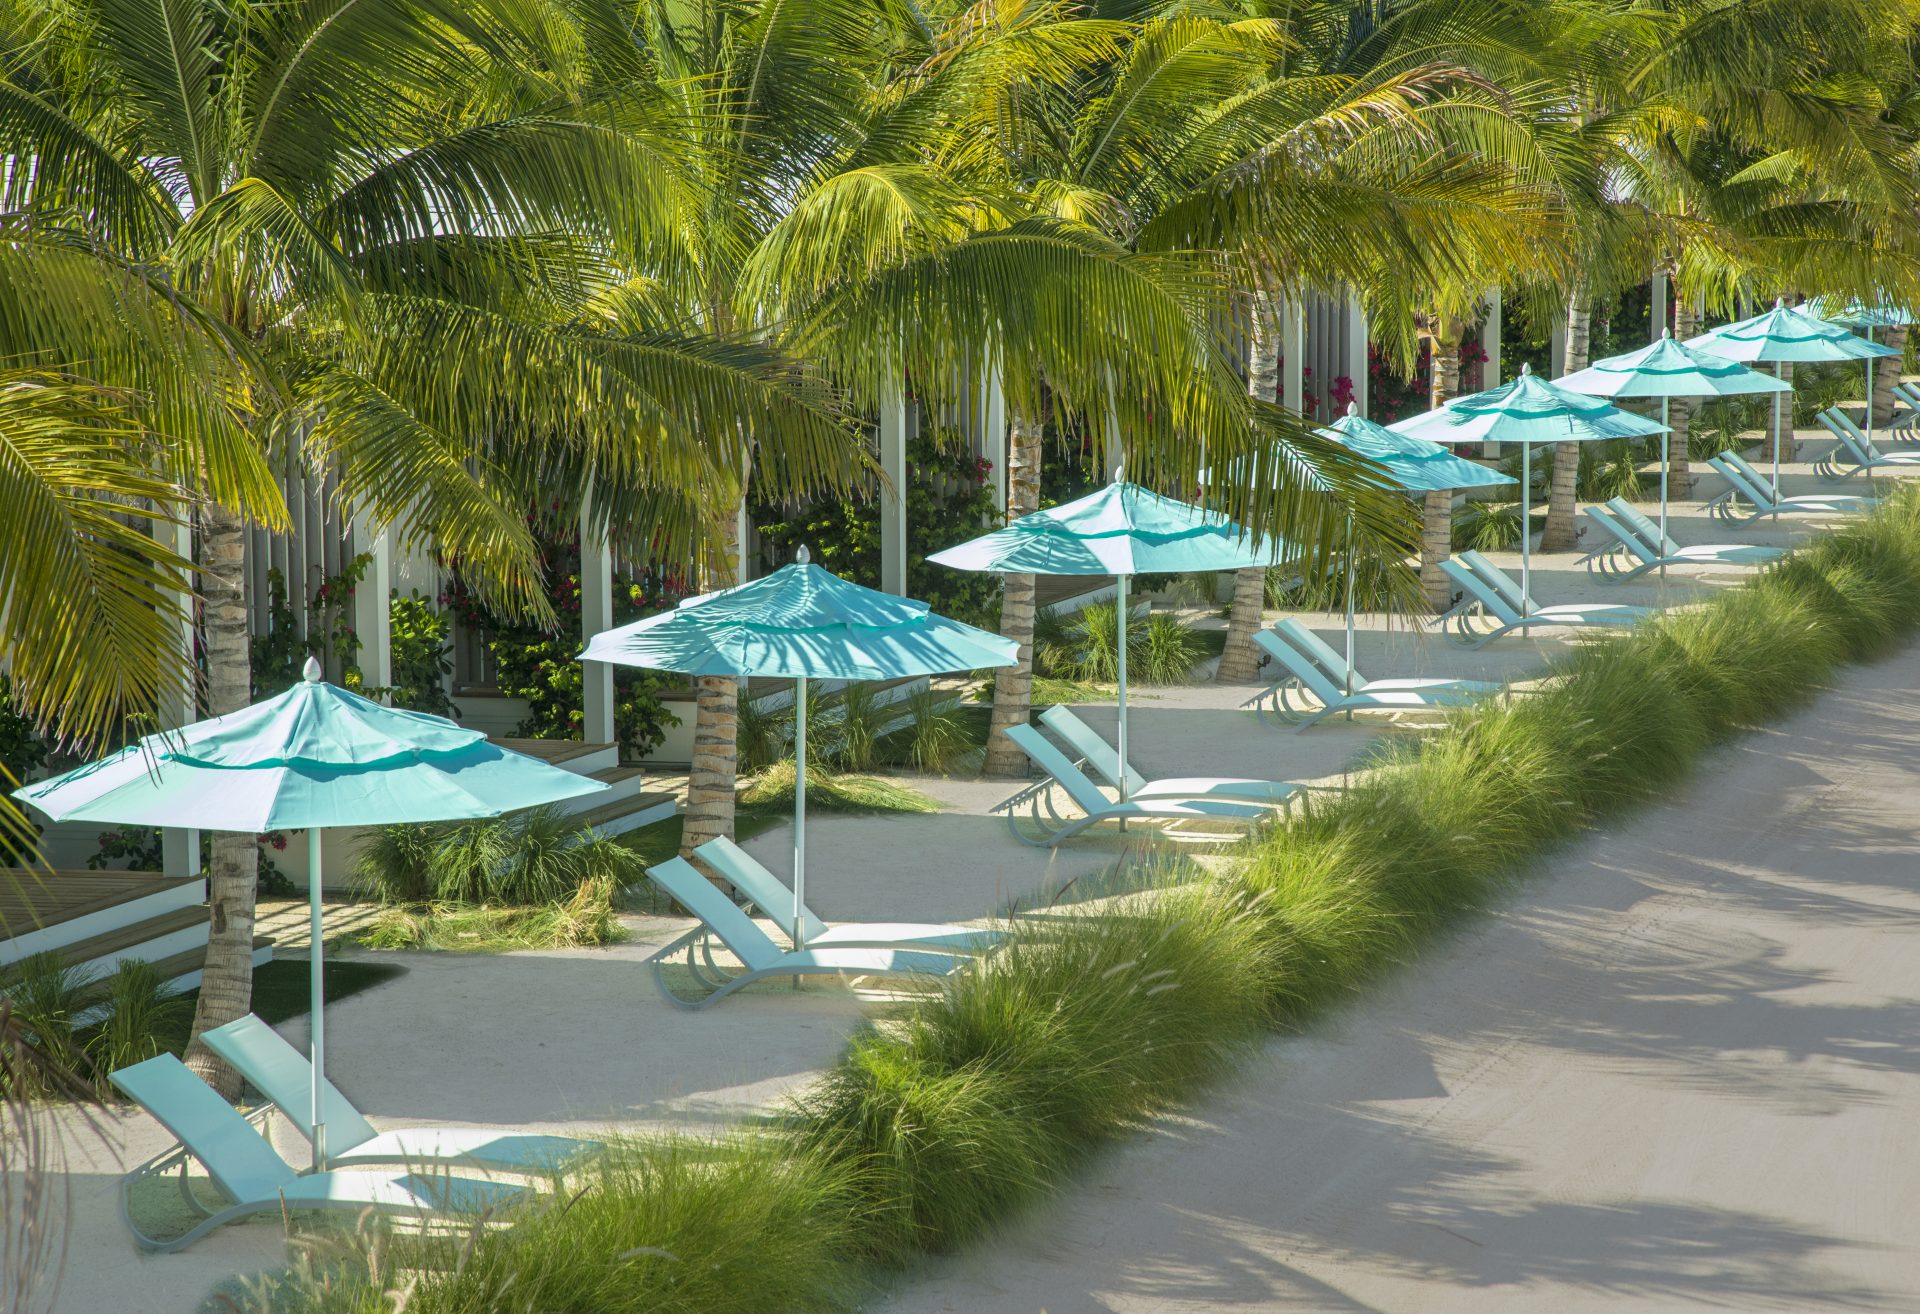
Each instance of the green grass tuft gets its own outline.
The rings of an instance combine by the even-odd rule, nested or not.
[[[808,1144],[849,1167],[859,1188],[863,1254],[882,1263],[900,1263],[918,1251],[951,1249],[976,1235],[1011,1208],[1050,1189],[1095,1146],[1192,1093],[1260,1034],[1269,1018],[1270,961],[1244,897],[1218,881],[1167,876],[1149,889],[1018,921],[1004,949],[951,980],[947,990],[900,1021],[857,1035],[841,1063],[797,1101],[796,1115]]]
[[[841,774],[810,766],[807,779],[807,801],[809,811],[853,813],[928,813],[940,811],[938,802],[907,786],[881,777]],[[797,776],[791,760],[767,768],[742,788],[739,795],[740,806],[759,812],[793,811]]]

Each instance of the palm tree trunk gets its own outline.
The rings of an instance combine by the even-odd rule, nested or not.
[[[1880,338],[1884,345],[1894,348],[1903,354],[1880,358],[1875,362],[1874,387],[1872,401],[1874,427],[1882,430],[1893,420],[1896,405],[1892,387],[1900,381],[1904,360],[1904,350],[1908,329],[1902,326],[1885,329]]]
[[[1250,569],[1237,572],[1226,638],[1216,678],[1221,681],[1245,682],[1256,679],[1260,656],[1252,638],[1264,621],[1265,569]],[[1249,338],[1248,383],[1250,396],[1274,402],[1279,390],[1280,348],[1276,309],[1270,293],[1254,292]]]
[[[1555,448],[1547,520],[1541,544],[1542,552],[1571,550],[1576,542],[1575,520],[1579,449],[1577,443],[1560,443]],[[1563,375],[1586,368],[1589,345],[1591,309],[1584,288],[1575,292],[1569,303]]]
[[[738,681],[728,677],[699,677],[696,681],[696,719],[689,774],[688,796],[683,818],[680,854],[690,859],[693,848],[717,838],[734,838],[737,779],[737,743]],[[720,527],[716,587],[727,587],[739,580],[740,543],[738,517],[728,514]]]
[[[1423,596],[1434,613],[1444,612],[1451,607],[1452,593],[1450,582],[1440,568],[1440,562],[1450,554],[1453,494],[1449,491],[1434,491],[1426,494],[1423,500],[1423,526],[1421,546],[1420,573]],[[1462,326],[1454,320],[1442,319],[1436,326],[1431,342],[1431,372],[1430,405],[1436,409],[1460,394],[1461,366],[1459,351]]]
[[[212,837],[208,895],[211,914],[207,951],[186,1063],[227,1099],[238,1098],[241,1084],[238,1075],[198,1041],[203,1032],[243,1017],[250,1009],[258,850],[254,836],[218,831]],[[245,527],[234,513],[210,503],[203,518],[202,554],[208,713],[218,716],[243,708],[251,700],[249,632],[244,579]]]
[[[1683,500],[1691,496],[1693,483],[1688,450],[1691,416],[1695,404],[1692,399],[1677,397],[1669,400],[1667,416],[1671,432],[1668,438],[1669,466],[1667,474],[1667,495],[1670,501]],[[1676,296],[1674,310],[1676,340],[1683,341],[1697,334],[1699,317],[1688,298]]]
[[[1033,637],[1035,618],[1035,577],[1030,574],[1008,574],[1003,577],[1003,604],[1000,634],[1018,643],[1018,665],[997,670],[985,764],[986,775],[1003,778],[1023,778],[1028,774],[1025,754],[1006,736],[1006,730],[1030,720],[1033,667]],[[1008,520],[1017,519],[1038,510],[1042,425],[1016,412],[1009,421],[1008,466]]]

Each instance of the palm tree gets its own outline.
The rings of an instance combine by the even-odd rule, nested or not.
[[[763,348],[659,321],[621,272],[658,266],[696,195],[670,131],[674,119],[607,8],[522,2],[456,8],[412,0],[328,0],[234,10],[214,1],[75,0],[52,8],[18,3],[5,15],[6,75],[0,83],[0,138],[15,160],[7,180],[13,228],[0,252],[0,311],[15,349],[105,367],[103,382],[148,392],[151,430],[182,436],[155,454],[153,468],[198,510],[206,712],[232,711],[250,697],[242,566],[245,528],[286,524],[267,457],[284,453],[338,470],[343,498],[407,540],[431,541],[505,606],[540,611],[539,560],[525,511],[559,493],[575,512],[586,489],[608,527],[637,523],[664,542],[692,542],[690,513],[739,480],[740,447],[705,441],[713,428],[778,435],[776,468],[803,487],[846,471],[844,435],[831,409],[792,384],[792,364]],[[194,1033],[245,1012],[250,993],[255,847],[247,837],[217,836],[209,890],[214,916]],[[183,345],[157,354],[112,314],[71,315],[75,298],[172,329]],[[38,579],[8,558],[9,586],[31,593]],[[195,1065],[226,1080],[196,1047]]]

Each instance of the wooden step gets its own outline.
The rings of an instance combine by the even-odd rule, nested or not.
[[[561,766],[578,759],[602,753],[614,745],[573,740],[541,739],[513,737],[495,737],[490,741],[501,747],[545,762],[550,765]]]
[[[200,877],[169,877],[152,873],[62,870],[39,872],[10,868],[0,870],[0,935],[11,937],[46,928],[124,903],[200,882]]]
[[[679,805],[676,794],[658,792],[645,792],[612,801],[590,811],[577,814],[572,818],[602,837],[617,834],[662,820],[675,814]]]
[[[80,965],[109,957],[191,927],[211,923],[211,910],[207,905],[199,904],[135,923],[59,948],[57,952],[69,963]]]
[[[199,972],[203,968],[207,950],[204,945],[195,949],[182,952],[157,961],[153,964],[163,980],[176,983],[183,977]],[[252,943],[254,966],[272,960],[272,952],[275,942],[270,936],[255,936]]]

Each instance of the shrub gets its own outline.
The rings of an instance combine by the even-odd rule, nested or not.
[[[641,876],[639,860],[631,851],[609,839],[596,836],[553,807],[541,807],[512,817],[441,825],[398,825],[382,827],[358,858],[354,874],[357,887],[384,902],[494,904],[525,908],[566,902],[588,883],[603,882],[615,889]]]
[[[927,813],[939,811],[938,803],[915,790],[882,777],[838,773],[810,761],[807,780],[808,810],[860,813],[902,812]],[[764,770],[744,785],[738,797],[741,807],[770,812],[792,812],[797,783],[794,763],[790,758]]]
[[[408,1314],[470,1314],[495,1310],[533,1310],[545,1314],[825,1314],[850,1308],[865,1286],[848,1257],[857,1220],[847,1209],[842,1167],[773,1138],[740,1136],[717,1142],[670,1139],[618,1141],[582,1177],[529,1206],[511,1229],[477,1229],[467,1236],[426,1242],[403,1305]],[[280,1276],[250,1281],[226,1298],[237,1308],[301,1311],[305,1314],[393,1314],[389,1249],[378,1233],[363,1233],[350,1263],[339,1263],[335,1246]]]
[[[519,949],[588,947],[610,944],[626,937],[613,908],[618,889],[610,878],[596,877],[584,881],[568,896],[531,906],[442,901],[388,905],[358,938],[367,947],[379,949],[415,949],[496,952]]]
[[[451,617],[417,596],[402,596],[396,591],[390,599],[390,659],[393,684],[386,692],[393,706],[449,717],[459,717],[460,711],[447,694],[446,682],[453,670],[450,654]]]
[[[1270,959],[1243,897],[1220,882],[1165,871],[1146,890],[1051,913],[1044,921],[1017,923],[1001,951],[951,979],[947,989],[898,1023],[859,1032],[841,1062],[796,1102],[803,1143],[845,1167],[858,1192],[862,1252],[882,1262],[898,1262],[918,1250],[943,1250],[964,1243],[1014,1206],[1052,1187],[1092,1148],[1191,1093],[1259,1035],[1270,1016]]]
[[[1037,617],[1034,641],[1034,660],[1036,675],[1082,683],[1111,684],[1117,680],[1118,666],[1117,601],[1094,602],[1065,617],[1048,608]],[[1150,614],[1143,619],[1129,617],[1127,653],[1129,679],[1145,685],[1183,682],[1206,651],[1204,642],[1191,626],[1167,614]]]
[[[121,959],[105,984],[106,1015],[82,1042],[94,1066],[101,1076],[171,1050],[176,1039],[184,1040],[191,1013],[184,996],[172,990],[153,964],[139,959]]]
[[[1579,463],[1576,478],[1578,500],[1602,502],[1614,497],[1636,502],[1644,495],[1646,484],[1640,468],[1645,456],[1637,444],[1627,439],[1609,442],[1586,442],[1579,444]]]
[[[0,974],[0,996],[8,1000],[20,1037],[51,1062],[49,1071],[69,1077],[80,1086],[107,1090],[106,1077],[109,1072],[184,1045],[190,1013],[184,997],[172,991],[151,962],[124,958],[105,977],[83,966],[70,963],[56,950],[23,958]],[[30,1064],[0,1067],[0,1093],[6,1093],[6,1081],[19,1080],[29,1087],[16,1093],[34,1096],[75,1094],[68,1085],[43,1086],[40,1072]]]
[[[1279,609],[1302,611],[1345,612],[1348,590],[1348,572],[1343,562],[1336,562],[1319,574],[1309,576],[1287,573],[1285,584],[1276,591],[1273,585],[1282,568],[1270,570],[1267,606]],[[1361,555],[1352,584],[1355,609],[1363,612],[1387,610],[1417,590],[1417,575],[1402,561]]]
[[[926,683],[912,695],[908,703],[909,727],[904,757],[906,764],[918,771],[943,774],[978,748],[964,712],[953,698]]]
[[[1520,537],[1520,508],[1518,503],[1499,503],[1470,499],[1453,515],[1451,543],[1454,550],[1500,551],[1517,545]]]

